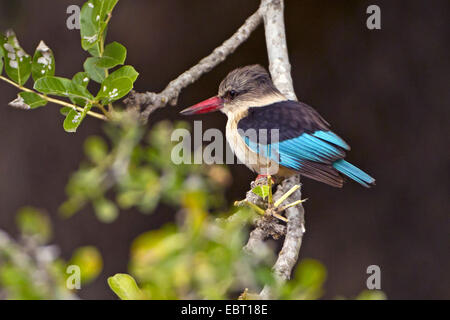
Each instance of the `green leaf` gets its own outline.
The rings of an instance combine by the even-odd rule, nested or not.
[[[368,289],[364,290],[354,299],[359,300],[386,300],[387,298],[386,294],[382,291],[380,290],[366,290]]]
[[[106,46],[102,58],[97,58],[98,60],[96,64],[98,67],[110,69],[119,65],[123,65],[126,59],[127,54],[127,50],[124,46],[117,42],[112,42]]]
[[[112,277],[108,277],[108,284],[110,287],[119,298],[123,300],[140,300],[144,298],[144,294],[138,286],[134,278],[127,274],[117,274]]]
[[[48,101],[42,98],[37,94],[32,92],[21,92],[15,100],[9,103],[10,106],[17,108],[26,110],[33,109],[43,106],[45,106],[48,102]]]
[[[269,191],[270,189],[268,185],[264,185],[262,186],[258,186],[252,189],[252,192],[257,195],[264,199],[269,195]]]
[[[108,146],[106,142],[100,137],[96,136],[91,136],[85,141],[84,146],[84,151],[87,157],[93,162],[97,164],[101,164],[101,163],[108,154]]]
[[[75,132],[82,121],[81,116],[81,112],[80,112],[76,110],[72,109],[67,115],[65,120],[64,121],[63,126],[65,131],[70,133]]]
[[[19,84],[23,86],[31,75],[31,68],[32,66],[31,57],[21,48],[16,36],[12,30],[8,30],[6,35],[6,39],[2,39],[1,43],[5,61],[5,70],[10,79]]]
[[[100,58],[92,57],[88,58],[87,58],[83,66],[85,71],[88,75],[90,79],[98,83],[102,83],[105,80],[106,76],[106,69],[97,66],[97,63]]]
[[[84,64],[84,68],[86,72],[93,81],[100,83],[106,78],[107,70],[116,66],[121,65],[125,62],[126,56],[126,48],[117,42],[114,42],[106,46],[105,50],[102,57],[91,57],[86,60]]]
[[[118,1],[119,0],[89,0],[83,5],[80,16],[80,24],[81,42],[83,50],[88,50],[96,46],[101,38],[105,36],[106,32],[108,18]]]
[[[100,221],[106,223],[110,223],[117,219],[119,213],[118,209],[114,203],[104,198],[100,198],[95,200],[93,204],[95,212],[97,217]]]
[[[73,111],[73,108],[69,107],[63,107],[60,109],[60,113],[64,116],[67,116],[72,109]]]
[[[85,104],[88,101],[93,99],[93,97],[86,88],[82,86],[77,84],[70,80],[65,78],[47,76],[40,79],[35,82],[34,89],[42,93],[47,94],[70,98],[73,99],[77,99],[80,104],[83,100]]]
[[[65,120],[64,121],[63,126],[65,131],[71,133],[76,132],[77,129],[86,116],[88,111],[92,108],[92,104],[89,104],[84,107],[83,111],[79,111],[72,109],[67,115]]]
[[[81,279],[82,283],[88,283],[92,281],[101,273],[103,266],[103,262],[102,257],[98,249],[92,246],[86,246],[77,249],[72,256],[68,264],[71,265],[76,265],[80,267],[81,273]]]
[[[103,82],[100,91],[97,96],[97,100],[101,99],[103,104],[107,104],[117,100],[123,97],[129,93],[133,88],[133,84],[137,78],[138,74],[134,68],[130,66],[124,66],[109,75]]]
[[[325,266],[320,262],[316,260],[312,259],[304,258],[299,264],[295,273],[295,278],[300,286],[304,289],[312,289],[316,290],[321,288],[326,279],[327,273]]]
[[[124,66],[114,72],[110,75],[110,78],[114,79],[117,78],[128,78],[134,83],[136,80],[139,74],[132,66]]]
[[[100,44],[98,42],[96,45],[89,49],[88,48],[88,52],[92,55],[91,56],[95,57],[99,57],[100,55],[100,50],[99,48]]]
[[[34,236],[38,238],[41,243],[46,243],[51,237],[52,232],[51,227],[51,223],[49,218],[46,214],[35,208],[31,207],[24,207],[19,210],[16,217],[18,225],[22,234],[29,236]]]
[[[77,75],[76,73],[72,79],[72,82],[80,86],[87,87],[89,83],[89,77],[87,73],[85,72],[78,72]]]
[[[53,53],[51,49],[42,41],[41,41],[37,48],[33,58],[32,67],[32,75],[34,82],[41,78],[47,76],[53,76],[55,73],[55,61]]]

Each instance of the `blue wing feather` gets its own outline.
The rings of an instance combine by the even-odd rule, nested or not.
[[[341,138],[331,131],[315,131],[313,135],[321,139],[331,143],[340,147],[348,151],[350,150],[350,146]]]
[[[263,129],[269,132],[274,129],[278,130],[278,141],[272,141],[270,137],[261,143],[240,133],[248,147],[253,151],[274,161],[285,167],[296,170],[301,174],[336,187],[341,187],[343,182],[339,172],[351,178],[366,187],[375,183],[375,179],[356,167],[344,160],[345,152],[350,150],[350,146],[336,134],[329,130],[329,124],[312,108],[303,103],[289,100],[285,100],[265,106],[248,108],[248,115],[238,121],[238,129],[244,132],[250,129],[258,131]]]
[[[298,137],[267,145],[257,143],[244,136],[244,140],[251,150],[259,154],[278,162],[280,165],[297,170],[301,167],[302,161],[307,160],[327,164],[332,164],[335,160],[343,158],[345,154],[338,146],[323,140],[313,134],[303,133]],[[328,136],[333,138],[333,135]],[[325,137],[325,135],[320,136]]]

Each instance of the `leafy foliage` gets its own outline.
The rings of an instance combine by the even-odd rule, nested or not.
[[[111,103],[123,98],[132,90],[138,74],[132,66],[123,66],[110,74],[111,69],[121,66],[125,63],[127,52],[126,48],[118,42],[112,42],[105,45],[106,35],[112,11],[119,0],[89,0],[82,7],[80,21],[81,46],[92,56],[85,59],[83,72],[79,72],[70,79],[55,76],[55,58],[53,52],[42,40],[35,51],[33,58],[22,49],[16,36],[13,31],[8,31],[5,36],[0,34],[0,79],[5,81],[21,89],[17,99],[9,104],[14,107],[26,110],[44,106],[49,102],[56,103],[65,107],[61,113],[66,117],[63,126],[66,132],[75,132],[87,115],[91,115],[100,118],[111,118],[113,110]],[[98,83],[97,94],[93,94],[86,88],[91,80]],[[34,82],[33,90],[24,87],[31,75]],[[71,103],[48,97],[55,96],[69,99]],[[105,115],[103,116],[90,110],[96,108]],[[3,65],[8,78],[1,76]],[[67,108],[71,108],[70,112]]]
[[[46,100],[42,98],[37,94],[32,92],[24,92],[26,91],[18,93],[18,98],[11,102],[10,105],[14,106],[14,107],[27,110],[28,109],[34,109],[39,107],[44,106],[47,104],[47,100]]]
[[[31,62],[31,56],[26,53],[21,47],[17,38],[15,34],[11,29],[6,34],[6,36],[0,36],[0,44],[2,48],[4,60],[5,60],[5,71],[8,76],[15,82],[23,86],[27,81],[31,74],[32,65]]]
[[[95,247],[91,246],[87,246],[76,249],[67,265],[75,265],[80,267],[81,282],[85,284],[89,283],[96,279],[102,270],[103,264],[102,257],[100,253]]]
[[[120,299],[125,300],[140,300],[145,298],[145,295],[138,287],[134,278],[127,274],[117,274],[112,277],[108,277],[108,283],[112,290],[117,294]]]
[[[143,141],[143,128],[136,125],[132,114],[126,113],[120,116],[120,121],[106,127],[106,132],[112,144],[110,149],[106,140],[95,136],[90,138],[86,141],[84,150],[88,160],[82,164],[79,170],[73,174],[66,188],[68,199],[61,207],[61,211],[65,216],[69,216],[80,210],[88,203],[92,203],[97,216],[101,221],[112,222],[117,216],[119,209],[127,209],[134,207],[145,213],[151,213],[160,201],[173,206],[180,206],[183,194],[192,190],[205,192],[210,191],[207,199],[208,205],[212,208],[218,208],[224,204],[223,189],[230,181],[230,174],[223,166],[176,165],[170,161],[172,144],[168,139],[174,129],[187,126],[182,122],[173,125],[166,121],[156,124]],[[107,199],[106,194],[110,191],[114,191],[116,195],[116,203]]]
[[[97,99],[102,101],[103,104],[108,104],[121,98],[129,93],[133,87],[133,83],[137,78],[138,74],[134,68],[130,66],[125,66],[110,74],[107,78],[103,80],[102,85],[102,90],[97,94]]]
[[[148,299],[217,299],[236,298],[245,287],[257,288],[267,280],[271,281],[272,275],[270,271],[272,260],[268,250],[260,257],[251,257],[242,250],[248,232],[247,225],[253,214],[245,209],[234,214],[233,219],[228,220],[224,219],[217,220],[208,214],[206,204],[206,192],[191,192],[184,195],[183,200],[183,211],[179,214],[185,216],[179,226],[168,225],[158,230],[145,233],[138,237],[134,242],[131,249],[130,271],[140,285],[140,293]],[[121,290],[117,290],[117,286],[110,286],[122,299],[124,286],[120,286]]]
[[[32,207],[24,207],[19,210],[16,217],[17,223],[21,231],[21,234],[26,237],[33,237],[38,243],[43,244],[47,243],[50,240],[52,231],[51,228],[51,223],[48,216],[40,211]]]
[[[260,185],[262,186],[258,186],[252,189],[252,192],[261,197],[263,200],[267,198],[269,194],[270,191],[269,190],[270,187],[267,185]]]
[[[272,251],[267,248],[254,257],[242,250],[248,235],[248,227],[255,214],[248,210],[241,210],[228,217],[217,219],[207,213],[205,193],[194,192],[184,195],[181,214],[184,217],[180,225],[168,225],[156,231],[150,231],[139,236],[134,242],[131,249],[130,275],[117,275],[110,278],[109,283],[112,290],[122,299],[236,299],[239,295],[241,299],[258,299],[257,294],[265,284],[275,287],[275,299],[316,299],[321,297],[326,276],[326,269],[319,261],[311,259],[302,259],[292,280],[282,285],[277,285],[271,270],[274,259]]]
[[[95,247],[83,247],[76,250],[69,263],[58,257],[59,253],[58,247],[49,244],[52,233],[51,223],[47,214],[42,211],[32,207],[23,207],[17,214],[16,218],[20,233],[20,240],[15,240],[4,231],[0,230],[0,299],[26,300],[31,299],[77,299],[75,293],[67,288],[66,283],[67,279],[66,266],[71,265],[77,265],[81,271],[81,285],[86,284],[94,280],[102,270],[102,257]]]
[[[89,52],[94,56],[101,56],[102,50],[102,43],[106,36],[106,32],[111,13],[119,0],[88,0],[83,6],[81,12],[80,21],[81,45],[84,50],[90,50]]]
[[[70,110],[67,115],[64,121],[63,126],[65,131],[68,132],[76,132],[77,129],[92,107],[92,104],[88,103],[87,103],[84,109],[80,112],[76,110]]]
[[[54,76],[55,72],[55,61],[53,53],[51,49],[47,47],[47,46],[42,40],[37,48],[33,58],[32,67],[32,77],[34,81],[36,81],[43,77],[50,76]]]

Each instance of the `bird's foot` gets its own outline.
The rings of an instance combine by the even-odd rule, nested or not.
[[[271,180],[271,184],[274,184],[275,183],[274,179],[269,175],[259,174],[258,175],[255,180],[255,182],[259,181],[260,180],[266,180],[269,185],[269,179],[268,181],[269,177]]]
[[[266,209],[260,207],[254,203],[247,200],[247,199],[240,201],[236,201],[235,205],[239,206],[244,204],[254,209],[254,211],[262,215],[267,216],[272,216],[276,218],[285,222],[288,222],[288,219],[281,215],[285,210],[289,208],[297,205],[307,200],[308,199],[298,200],[293,202],[285,205],[282,205],[294,192],[300,188],[300,185],[295,185],[278,199],[279,200],[274,201],[272,191],[273,180],[270,175],[259,175],[258,177],[262,176],[262,178],[256,179],[254,184],[252,184],[252,192],[260,197],[264,200],[267,198],[267,202]],[[263,184],[263,180],[266,179],[267,184]]]

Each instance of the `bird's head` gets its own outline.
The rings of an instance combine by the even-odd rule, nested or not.
[[[186,115],[207,113],[219,110],[228,115],[245,111],[250,107],[262,106],[276,102],[281,101],[286,99],[278,90],[274,85],[267,71],[261,65],[250,65],[231,71],[220,84],[217,96],[213,97],[181,111],[181,113]]]

